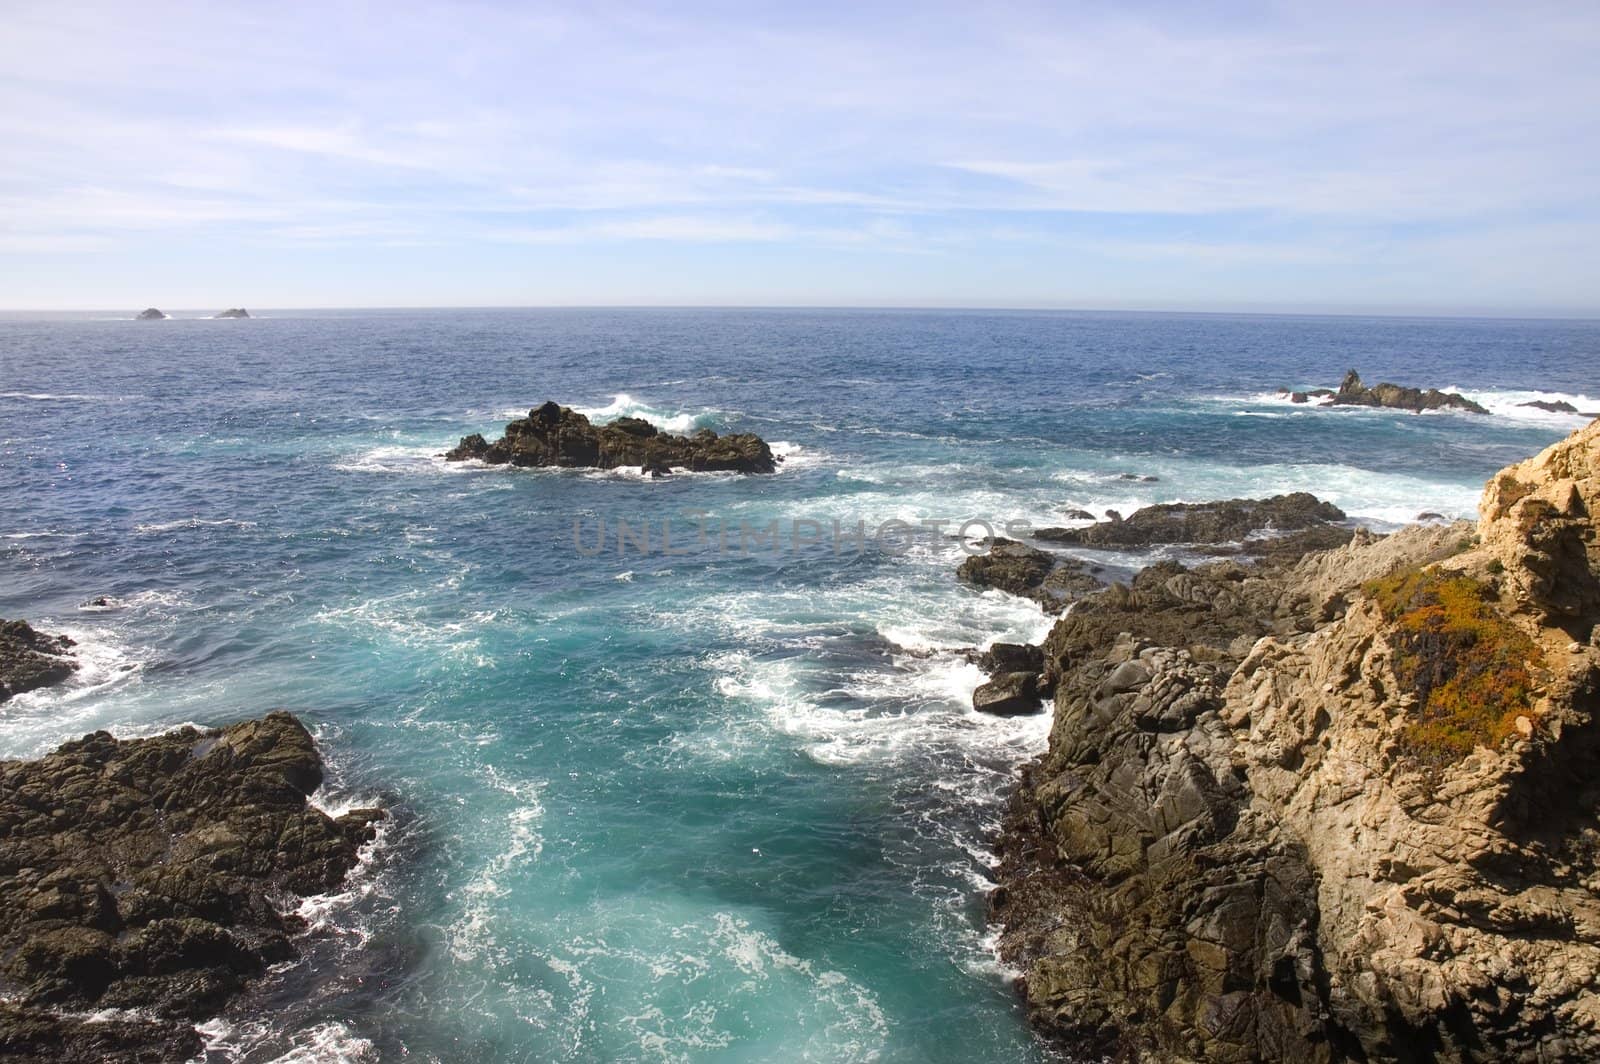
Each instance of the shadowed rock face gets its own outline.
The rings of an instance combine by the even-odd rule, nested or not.
[[[119,741],[103,731],[87,735],[34,762],[0,762],[0,976],[10,1000],[0,1008],[0,1057],[7,1059],[184,1059],[200,1047],[191,1022],[214,1014],[253,977],[295,953],[290,937],[303,926],[282,899],[327,892],[341,883],[382,812],[362,809],[333,821],[306,800],[322,781],[322,766],[310,735],[292,715],[276,713],[215,731],[186,728],[155,738]],[[151,1018],[92,1025],[61,1014],[111,1008],[144,1010]]]
[[[1055,690],[1050,750],[1025,770],[1006,818],[991,914],[1002,925],[1001,954],[1026,972],[1023,986],[1033,1018],[1083,1051],[1160,1061],[1600,1060],[1600,788],[1592,770],[1600,737],[1600,423],[1495,477],[1484,496],[1480,526],[1427,524],[1381,539],[1359,532],[1350,544],[1287,563],[1150,566],[1132,582],[1085,599],[1059,621],[1042,648],[1044,681]],[[1439,604],[1398,612],[1381,592],[1413,572],[1483,588],[1482,613],[1539,648],[1524,663],[1533,678],[1513,727],[1447,759],[1421,757],[1409,735],[1462,709],[1407,682],[1404,653],[1433,630],[1404,627]],[[1450,676],[1450,644],[1429,642],[1430,662]],[[1031,656],[1009,647],[994,665],[1009,669]]]
[[[663,433],[642,419],[623,417],[602,426],[594,426],[585,415],[548,401],[525,417],[509,423],[502,438],[491,443],[479,433],[465,437],[443,457],[450,461],[476,459],[491,464],[542,467],[594,468],[604,469],[638,466],[652,475],[663,475],[676,468],[694,471],[734,471],[744,473],[773,473],[777,462],[767,444],[752,433],[720,435],[704,429],[689,437]]]
[[[77,671],[78,665],[71,657],[74,641],[63,635],[51,636],[36,630],[22,620],[0,621],[0,704],[16,695],[63,681]]]
[[[142,311],[136,316],[136,320],[165,320],[168,316],[159,309],[151,307]]]
[[[1160,504],[1142,508],[1125,519],[1108,521],[1080,528],[1043,528],[1034,533],[1040,540],[1096,549],[1120,549],[1175,544],[1219,544],[1240,541],[1264,530],[1279,533],[1327,526],[1347,518],[1338,508],[1302,491],[1261,500],[1235,499],[1217,502]]]
[[[1439,409],[1457,409],[1487,415],[1489,410],[1457,393],[1445,393],[1433,388],[1422,390],[1386,382],[1370,387],[1365,386],[1358,372],[1352,368],[1347,374],[1328,405],[1351,405],[1402,409],[1416,412]]]

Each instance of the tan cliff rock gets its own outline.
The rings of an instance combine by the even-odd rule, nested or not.
[[[1046,642],[1047,669],[1058,675],[1050,751],[1026,769],[1007,820],[992,914],[1002,925],[1001,954],[1023,969],[1030,1010],[1041,1025],[1083,1048],[1157,1060],[1600,1060],[1600,650],[1591,644],[1600,615],[1600,422],[1491,480],[1478,525],[1420,526],[1383,539],[1367,536],[1281,569],[1209,566],[1174,574],[1171,567],[1074,608]]]

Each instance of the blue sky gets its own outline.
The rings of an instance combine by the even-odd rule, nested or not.
[[[983,305],[1193,309],[1600,312],[1600,7],[1593,4],[800,4],[714,3],[558,5],[475,3],[104,4],[12,1],[0,40],[0,307],[25,308],[631,304]]]

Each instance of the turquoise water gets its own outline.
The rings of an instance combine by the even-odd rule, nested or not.
[[[0,706],[0,756],[31,756],[95,727],[130,735],[290,708],[314,726],[333,767],[326,805],[381,799],[398,813],[345,894],[305,904],[315,929],[302,961],[277,972],[209,1028],[213,1060],[1043,1060],[988,943],[982,903],[990,837],[1015,764],[1043,748],[1048,721],[983,719],[967,701],[980,678],[963,649],[1042,635],[1049,623],[1033,605],[956,585],[959,521],[1060,523],[1061,511],[1310,489],[1381,529],[1428,511],[1470,516],[1484,478],[1584,422],[1516,406],[1532,397],[1567,397],[1584,409],[1600,324],[1056,313],[688,311],[272,313],[249,321],[0,318],[0,611],[79,638],[86,666],[76,681]],[[774,477],[533,471],[446,465],[435,456],[467,431],[490,432],[545,399],[673,428],[758,431],[787,459]],[[1368,378],[1459,388],[1491,405],[1497,416],[1309,410],[1279,400],[1276,387],[1332,384],[1353,364]],[[831,522],[872,529],[889,519],[950,521],[941,533],[834,549]],[[724,552],[716,533],[775,522],[784,536],[824,529],[823,542]],[[672,528],[675,554],[616,548],[616,522]],[[604,522],[613,531],[602,554],[585,555]],[[114,609],[79,608],[105,594]]]

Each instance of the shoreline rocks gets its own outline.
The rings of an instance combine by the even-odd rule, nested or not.
[[[0,704],[20,694],[61,682],[69,678],[80,667],[72,655],[73,640],[64,635],[50,635],[34,629],[25,621],[0,619]]]
[[[278,712],[216,730],[187,727],[152,738],[119,741],[103,731],[87,735],[38,760],[0,762],[0,975],[7,997],[0,1009],[0,1057],[55,1060],[186,1059],[201,1048],[192,1023],[213,1015],[267,967],[297,955],[291,936],[304,928],[289,899],[329,892],[343,881],[384,813],[366,808],[332,819],[307,801],[322,781],[322,763],[310,735],[292,714]],[[107,1023],[85,1023],[83,1013],[106,1009],[139,1010]]]
[[[1600,791],[1589,770],[1600,752],[1600,423],[1491,480],[1479,524],[1422,524],[1381,539],[1358,529],[1348,544],[1293,559],[1150,565],[1131,581],[1078,601],[1039,648],[1040,686],[1054,692],[1049,751],[1023,769],[996,848],[1001,859],[990,903],[1004,961],[1026,972],[1019,984],[1033,1020],[1075,1052],[1134,1060],[1210,1061],[1387,1059],[1580,1061],[1600,1055]],[[1006,648],[992,664],[1000,678],[1032,664],[1032,650]]]
[[[443,456],[448,461],[479,460],[492,465],[508,464],[516,466],[607,469],[637,466],[653,477],[670,474],[673,469],[696,471],[731,471],[749,474],[776,472],[777,460],[767,443],[752,433],[720,435],[705,428],[691,436],[668,435],[642,419],[624,417],[600,426],[593,425],[585,415],[550,401],[530,411],[528,417],[509,422],[502,437],[492,443],[479,433],[467,436]]]
[[[1125,549],[1163,545],[1196,544],[1217,545],[1244,541],[1261,532],[1284,533],[1331,526],[1347,519],[1344,512],[1304,491],[1257,500],[1236,499],[1207,503],[1174,503],[1146,506],[1130,515],[1078,528],[1047,527],[1034,531],[1039,540],[1093,549]]]

